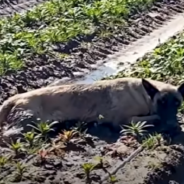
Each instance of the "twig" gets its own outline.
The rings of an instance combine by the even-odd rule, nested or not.
[[[103,177],[105,178],[102,178],[100,183],[101,183],[108,179],[109,177],[109,174],[111,175],[117,174],[116,173],[117,171],[123,167],[126,163],[130,161],[135,157],[143,150],[143,146],[142,145],[138,148],[128,157],[121,163],[120,164],[120,165],[115,168],[113,168],[115,169],[111,171],[113,172],[108,172],[110,173],[106,175],[106,176]]]

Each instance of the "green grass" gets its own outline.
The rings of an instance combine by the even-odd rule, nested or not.
[[[140,12],[149,7],[157,0],[96,0],[92,1],[86,0],[52,0],[39,5],[34,9],[23,14],[16,14],[12,17],[5,18],[0,21],[0,75],[4,74],[9,70],[17,70],[23,68],[25,60],[34,60],[35,57],[47,54],[48,55],[62,58],[62,53],[54,53],[51,47],[53,44],[60,43],[66,43],[70,40],[79,36],[89,35],[94,33],[103,36],[107,35],[112,32],[123,27],[130,16],[138,11]]]
[[[168,82],[174,85],[177,85],[182,84],[180,83],[184,81],[184,32],[183,32],[172,38],[167,42],[154,49],[154,51],[145,55],[143,58],[139,59],[136,63],[132,65],[129,70],[124,70],[118,73],[118,75],[109,78],[131,77],[148,78],[149,78],[166,82]]]

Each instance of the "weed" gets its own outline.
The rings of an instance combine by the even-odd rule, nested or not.
[[[111,174],[106,168],[104,165],[104,159],[102,157],[98,156],[94,158],[96,159],[95,160],[99,161],[98,162],[95,166],[96,168],[98,166],[100,168],[106,173],[108,173],[109,177],[110,184],[111,183],[115,183],[117,180],[115,176],[113,175],[111,175]]]
[[[63,141],[63,142],[67,144],[67,143],[71,142],[70,141],[78,132],[74,130],[70,130],[68,131],[64,130],[63,133],[61,133],[58,135],[59,139]]]
[[[153,135],[149,135],[146,139],[144,139],[142,143],[143,147],[147,148],[148,149],[154,149],[157,145],[161,145],[161,142],[162,138],[161,134],[157,134]]]
[[[48,155],[48,151],[44,149],[40,149],[42,150],[38,150],[40,151],[38,152],[41,163],[42,164],[44,164],[46,161]]]
[[[87,127],[86,129],[87,123],[85,122],[79,122],[75,125],[77,126],[72,128],[75,132],[79,134],[80,137],[84,138],[84,136],[86,133],[88,129]]]
[[[34,146],[33,145],[35,138],[35,132],[31,131],[32,132],[28,132],[23,134],[24,138],[28,144],[28,145],[30,148]]]
[[[67,147],[63,144],[57,144],[54,142],[52,142],[52,145],[50,149],[49,148],[49,153],[54,152],[54,154],[60,157],[61,158],[63,158],[65,155],[65,151],[62,149]]]
[[[7,143],[8,147],[12,150],[13,150],[16,156],[19,155],[20,152],[23,151],[23,145],[20,141],[20,139],[16,140],[15,142],[11,141],[11,144]]]
[[[116,183],[118,181],[116,177],[117,176],[112,175],[110,176],[109,177],[109,182],[112,184]]]
[[[0,156],[0,167],[2,167],[3,168],[6,164],[8,161],[10,159],[4,156]]]
[[[32,127],[34,130],[38,131],[39,134],[37,134],[41,136],[39,137],[41,137],[45,140],[48,140],[48,133],[50,133],[50,132],[55,130],[52,128],[52,127],[59,122],[56,121],[55,122],[48,124],[50,123],[45,122],[41,122],[36,124],[35,122],[35,126],[30,124],[28,126]]]
[[[94,164],[90,163],[84,163],[82,166],[83,169],[85,173],[86,177],[86,183],[89,183],[87,184],[91,183],[90,175],[93,170],[95,166]]]
[[[133,123],[133,122],[129,125],[125,125],[123,126],[121,132],[119,132],[125,135],[131,135],[138,139],[140,139],[143,135],[144,137],[144,134],[148,131],[144,129],[146,128],[154,126],[150,124],[145,124],[148,123],[144,121],[144,122]]]
[[[18,182],[22,181],[24,173],[27,171],[27,167],[23,164],[19,162],[17,162],[16,165],[16,171],[14,181]]]

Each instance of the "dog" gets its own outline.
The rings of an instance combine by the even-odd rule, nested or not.
[[[53,86],[47,86],[42,88],[19,94],[11,97],[5,101],[0,108],[0,125],[3,126],[3,122],[7,122],[8,115],[16,109],[20,109],[44,121],[51,120],[62,122],[64,121],[75,120],[83,121],[87,122],[96,121],[101,114],[104,118],[100,121],[111,123],[114,127],[121,125],[130,124],[131,121],[135,122],[142,121],[153,122],[158,120],[165,126],[173,128],[178,126],[177,119],[177,112],[179,107],[180,107],[184,97],[184,84],[182,84],[178,87],[162,82],[149,79],[133,78],[122,78],[110,80],[104,80],[98,81],[92,84],[73,84]]]

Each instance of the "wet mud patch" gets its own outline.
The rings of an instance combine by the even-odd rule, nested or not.
[[[42,142],[40,147],[32,153],[33,150],[27,148],[27,150],[23,149],[19,155],[15,156],[14,150],[4,146],[0,148],[0,168],[1,172],[0,177],[1,182],[7,183],[24,183],[28,184],[35,183],[46,183],[50,184],[65,183],[72,184],[77,183],[82,184],[89,183],[94,184],[101,183],[108,184],[110,183],[151,184],[159,183],[164,184],[172,182],[179,183],[183,180],[183,176],[182,172],[184,165],[184,133],[182,132],[176,136],[162,139],[154,134],[149,141],[145,144],[138,142],[133,136],[123,136],[109,128],[106,124],[105,127],[91,126],[86,133],[78,134],[69,135],[73,129],[68,130],[68,133],[60,131],[57,137],[46,143]],[[2,157],[10,159],[3,165]],[[103,127],[103,135],[99,133],[102,132]],[[20,168],[23,168],[22,173]]]
[[[76,44],[63,45],[62,48],[62,53],[65,53],[69,56],[63,59],[54,58],[50,55],[35,56],[26,60],[24,68],[20,71],[7,71],[6,75],[2,76],[0,80],[1,96],[1,103],[6,99],[16,93],[21,93],[32,89],[36,89],[46,85],[51,84],[55,81],[59,79],[63,83],[71,79],[73,80],[82,77],[93,70],[95,70],[106,61],[105,60],[109,54],[113,54],[121,48],[130,44],[134,41],[147,34],[154,29],[156,29],[162,25],[165,21],[170,19],[175,14],[183,11],[184,2],[180,0],[176,1],[160,1],[156,3],[147,12],[142,12],[132,16],[128,19],[126,27],[121,30],[112,30],[112,34],[109,36],[97,36],[93,35],[87,39],[77,38],[73,40]],[[60,49],[55,48],[59,54]]]

